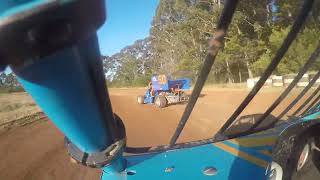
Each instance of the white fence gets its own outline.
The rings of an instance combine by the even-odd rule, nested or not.
[[[272,82],[272,86],[275,87],[283,87],[284,85],[283,81],[283,77],[281,76],[271,76]]]
[[[287,87],[293,80],[296,75],[297,74],[289,74],[291,75],[277,76],[274,75],[269,77],[265,83],[264,86],[271,87]],[[297,84],[296,86],[299,87],[306,87],[312,78],[313,78],[314,74],[304,74],[303,76]],[[247,79],[247,87],[249,88],[253,88],[260,78],[261,77],[254,77],[256,78],[251,78]],[[316,86],[320,85],[320,78],[316,81],[315,86]]]

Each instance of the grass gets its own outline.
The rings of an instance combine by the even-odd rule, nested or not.
[[[0,124],[6,123],[25,116],[38,112],[40,112],[40,110],[29,95],[26,93],[19,92],[21,93],[1,93],[0,96]]]
[[[4,87],[0,86],[0,94],[5,94],[17,92],[24,92],[24,89],[21,87]]]

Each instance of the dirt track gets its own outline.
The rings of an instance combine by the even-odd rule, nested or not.
[[[63,136],[53,125],[50,121],[41,121],[26,126],[15,128],[7,132],[0,134],[0,152],[1,156],[0,167],[0,180],[25,179],[29,180],[72,179],[99,179],[99,170],[82,167],[82,166],[70,163],[69,158],[63,145]],[[175,128],[184,109],[185,105],[176,105],[170,106],[164,109],[159,109],[151,105],[138,105],[136,102],[136,96],[144,93],[144,89],[112,89],[110,92],[114,111],[122,118],[125,123],[129,146],[141,146],[167,144]],[[247,90],[225,89],[211,89],[203,92],[179,141],[195,140],[210,137],[224,122],[247,94]],[[258,96],[249,106],[243,114],[261,113],[272,103],[279,93],[279,90],[267,90]],[[276,114],[290,101],[286,101],[276,109],[275,114]],[[290,95],[290,100],[294,97]]]

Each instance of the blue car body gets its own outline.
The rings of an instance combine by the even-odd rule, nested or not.
[[[167,77],[169,76],[163,75],[155,75],[151,77],[150,86],[152,87],[147,88],[144,97],[144,103],[147,104],[153,104],[154,102],[155,97],[160,94],[165,94],[166,97],[168,93],[172,93],[173,90],[185,91],[189,89],[190,89],[190,79],[186,78],[176,79],[172,80]],[[176,101],[171,103],[177,103],[181,101],[179,100]]]

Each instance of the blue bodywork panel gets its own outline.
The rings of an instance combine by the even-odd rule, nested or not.
[[[267,165],[271,162],[271,153],[267,153],[271,148],[277,137],[274,136],[263,137],[263,141],[259,138],[251,137],[247,139],[243,138],[210,144],[203,145],[189,148],[173,150],[160,153],[154,153],[130,156],[125,157],[127,161],[127,173],[122,174],[128,179],[135,179],[139,180],[148,179],[195,179],[199,180],[204,179],[215,179],[220,180],[235,179],[239,180],[258,179],[265,179],[265,173]],[[208,176],[203,174],[203,169],[207,167],[213,167],[217,169],[217,174],[213,176]],[[104,180],[111,179],[114,175],[104,171],[102,178]]]
[[[320,118],[320,105],[318,106],[317,106],[309,110],[306,114],[302,119],[304,121],[314,120],[315,119]]]
[[[155,96],[162,92],[171,92],[172,89],[179,90],[188,90],[190,87],[190,80],[186,78],[173,80],[169,80],[167,76],[165,75],[155,75],[157,76],[152,76],[151,79],[152,87],[151,85],[152,93],[150,93],[150,89],[149,88],[147,89],[146,90],[144,97],[144,103],[146,104],[150,104],[154,103],[154,100]]]
[[[169,80],[168,81],[169,88],[171,88],[180,87],[178,88],[182,90],[186,90],[190,89],[190,79],[184,78],[183,79]]]
[[[171,80],[165,75],[158,75],[156,76],[152,76],[151,79],[152,87],[153,91],[166,91],[171,89],[172,88],[178,88],[182,90],[188,90],[190,87],[190,79],[185,78],[181,79]]]

